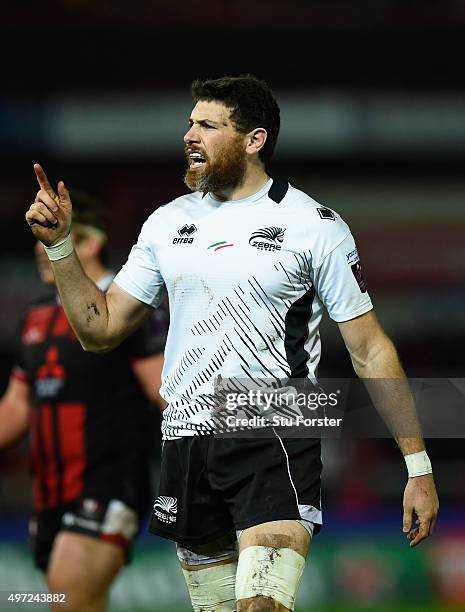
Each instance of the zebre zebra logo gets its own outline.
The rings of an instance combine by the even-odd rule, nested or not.
[[[168,523],[172,523],[176,522],[177,508],[177,499],[172,497],[166,496],[160,496],[156,498],[153,508],[155,516],[163,522]]]
[[[250,245],[260,250],[271,251],[281,250],[281,245],[278,243],[283,243],[285,228],[275,227],[269,227],[267,228],[260,229],[253,232],[249,240]]]

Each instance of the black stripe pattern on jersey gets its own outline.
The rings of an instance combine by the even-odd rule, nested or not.
[[[293,282],[281,262],[274,266],[277,271],[282,273],[296,292],[300,283],[301,297],[293,302],[287,298],[279,298],[285,309],[280,311],[255,276],[248,278],[246,287],[239,285],[233,287],[230,295],[219,301],[213,314],[195,322],[189,331],[201,341],[201,337],[212,333],[220,335],[218,348],[205,365],[193,378],[189,378],[189,370],[205,353],[205,347],[192,348],[183,355],[177,368],[170,375],[163,385],[174,397],[169,410],[165,413],[162,428],[166,439],[178,437],[190,431],[198,435],[207,435],[215,430],[214,422],[205,421],[200,424],[190,423],[186,420],[208,408],[214,409],[217,401],[215,394],[199,393],[199,388],[219,376],[228,353],[232,352],[236,355],[245,379],[249,379],[261,387],[260,379],[264,379],[263,387],[269,387],[270,379],[275,381],[272,385],[281,386],[283,380],[296,377],[307,377],[309,371],[307,365],[310,355],[305,348],[309,333],[308,325],[312,314],[312,308],[315,292],[310,282],[311,254],[294,254],[297,265],[296,269],[297,277]],[[253,301],[267,316],[269,328],[268,332],[254,320],[248,300]],[[247,390],[245,385],[235,378],[227,380],[228,390]],[[265,350],[273,359],[273,370],[263,357]],[[221,328],[226,320],[233,324],[227,330]],[[278,337],[282,343],[275,343]]]

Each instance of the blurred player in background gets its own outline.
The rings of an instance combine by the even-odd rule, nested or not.
[[[150,464],[153,447],[153,410],[149,410],[149,402],[163,406],[159,392],[167,320],[161,311],[111,353],[100,355],[84,352],[74,333],[56,294],[52,291],[51,296],[31,305],[22,323],[16,360],[6,392],[0,403],[0,448],[22,437],[29,429],[33,485],[34,515],[30,522],[30,536],[36,565],[45,573],[50,591],[66,593],[69,604],[65,609],[82,612],[100,612],[105,609],[110,585],[127,560],[132,543],[151,501]],[[107,290],[114,276],[106,265],[106,231],[102,211],[98,203],[84,194],[75,194],[74,201],[72,236],[84,270],[103,292]],[[54,274],[41,242],[36,242],[35,253],[41,280],[50,287],[54,287]]]
[[[191,192],[156,210],[144,224],[136,246],[105,296],[81,270],[68,229],[72,203],[63,181],[55,192],[40,165],[35,165],[40,191],[25,217],[52,261],[64,307],[86,349],[104,352],[114,347],[143,322],[160,303],[165,285],[169,292],[171,324],[166,348],[162,392],[169,404],[164,413],[161,477],[150,530],[177,542],[178,554],[195,611],[293,611],[310,541],[322,524],[320,489],[321,460],[319,438],[283,438],[272,428],[267,437],[223,438],[214,435],[215,382],[225,379],[272,380],[279,385],[293,379],[314,380],[321,352],[319,328],[324,306],[338,325],[359,378],[406,380],[394,347],[380,327],[360,272],[360,264],[352,233],[340,216],[284,181],[269,176],[268,167],[280,129],[280,110],[267,84],[248,76],[193,83],[194,106],[184,139],[187,168],[185,181]],[[406,459],[409,474],[404,497],[404,530],[414,546],[431,534],[439,507],[430,463],[421,436],[396,439]],[[406,425],[417,420],[408,385],[400,381],[396,395],[380,397],[388,412],[402,414]],[[419,525],[411,523],[416,512]]]

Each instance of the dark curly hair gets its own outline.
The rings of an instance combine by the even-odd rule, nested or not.
[[[196,80],[192,83],[191,90],[194,102],[203,101],[214,101],[221,102],[231,109],[231,120],[238,131],[245,134],[256,128],[264,128],[267,133],[266,143],[259,153],[260,159],[266,164],[271,158],[274,151],[280,127],[280,110],[275,98],[268,84],[252,75],[248,74],[234,77],[228,76],[216,79],[202,80]]]

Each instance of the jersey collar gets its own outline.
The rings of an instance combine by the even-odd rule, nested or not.
[[[217,207],[233,207],[244,206],[252,204],[257,202],[261,199],[267,194],[271,187],[273,183],[273,179],[271,177],[264,186],[259,191],[252,195],[242,199],[221,201],[213,197],[210,193],[206,194],[205,199],[211,204]]]

